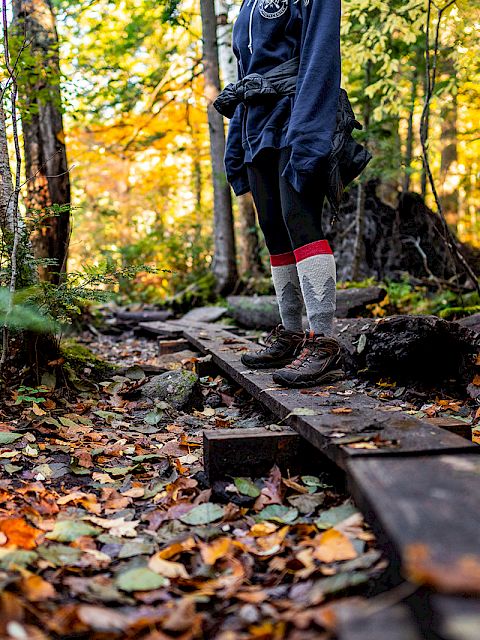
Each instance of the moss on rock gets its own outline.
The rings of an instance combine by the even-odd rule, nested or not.
[[[65,364],[69,366],[79,377],[84,377],[87,373],[89,378],[98,381],[104,380],[115,374],[120,367],[104,360],[96,355],[85,346],[73,340],[69,339],[61,342],[61,356],[65,359]]]

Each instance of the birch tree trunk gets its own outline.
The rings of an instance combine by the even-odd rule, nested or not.
[[[218,293],[222,295],[230,293],[234,288],[238,278],[236,260],[233,215],[231,195],[231,191],[226,179],[223,163],[225,148],[225,132],[223,118],[213,107],[213,102],[217,97],[220,90],[219,65],[217,37],[217,23],[214,0],[200,0],[203,38],[203,56],[205,87],[205,92],[208,104],[207,108],[210,138],[210,145],[214,199],[214,257],[212,269],[216,280],[216,288]]]
[[[265,274],[265,269],[261,259],[259,237],[254,204],[251,192],[237,198],[238,212],[239,250],[239,265],[240,275],[244,277],[252,277],[256,279]],[[217,37],[220,69],[223,85],[236,82],[238,78],[237,62],[232,49],[232,37],[233,25],[230,17],[231,13],[231,4],[226,0],[216,0],[217,26]]]
[[[56,261],[55,265],[39,267],[39,274],[42,279],[58,283],[66,267],[70,230],[70,184],[63,128],[58,41],[55,18],[50,0],[13,0],[13,28],[16,34],[29,44],[22,56],[25,62],[18,79],[21,101],[21,111],[25,156],[25,168],[27,180],[27,194],[25,203],[28,209],[47,215],[32,236],[35,257],[52,259]],[[54,204],[63,208],[58,215],[48,217],[48,212]]]

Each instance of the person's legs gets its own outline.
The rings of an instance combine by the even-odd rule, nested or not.
[[[289,331],[297,332],[302,330],[302,297],[295,258],[288,231],[282,213],[279,183],[280,179],[279,166],[280,152],[273,150],[268,150],[260,155],[252,164],[247,165],[248,175],[253,197],[256,207],[260,224],[270,256],[272,278],[278,302],[281,320],[284,327]]]
[[[280,176],[280,196],[283,214],[296,260],[297,269],[310,327],[310,331],[303,343],[303,349],[296,359],[273,374],[273,380],[279,384],[295,387],[307,387],[337,380],[343,376],[341,365],[341,349],[339,343],[331,337],[333,332],[333,322],[336,304],[336,273],[334,257],[327,240],[324,237],[321,218],[325,192],[319,176],[319,182],[301,193],[296,192],[287,181]],[[280,175],[288,160],[290,155],[288,150],[281,150]]]
[[[282,211],[295,257],[297,270],[310,328],[317,335],[331,336],[333,332],[333,322],[336,305],[336,269],[333,253],[324,235],[322,227],[322,212],[325,195],[325,187],[319,182],[310,186],[302,193],[298,193],[281,174],[288,161],[290,153],[289,149],[282,149],[280,157],[280,195]]]
[[[251,368],[260,368],[279,367],[292,362],[304,338],[302,327],[302,296],[297,271],[295,258],[286,226],[282,215],[279,186],[279,152],[271,150],[262,154],[251,164],[247,165],[249,181],[259,220],[271,258],[271,271],[282,323],[272,333],[265,348],[259,351],[242,355],[242,363]]]

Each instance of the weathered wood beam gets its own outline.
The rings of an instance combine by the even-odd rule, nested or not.
[[[204,469],[210,482],[220,479],[236,476],[260,477],[266,475],[274,465],[278,465],[282,472],[292,475],[300,473],[307,473],[321,466],[325,471],[325,465],[330,468],[331,464],[327,459],[323,458],[324,463],[322,466],[322,458],[314,448],[294,431],[287,428],[283,431],[273,431],[263,428],[233,429],[204,431],[203,437],[204,451]]]

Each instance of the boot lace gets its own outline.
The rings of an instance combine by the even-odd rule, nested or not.
[[[281,330],[281,326],[279,325],[271,330],[265,339],[265,346],[257,352],[259,354],[264,353],[269,350],[276,341],[280,339],[281,335],[280,336]]]
[[[321,341],[315,338],[314,334],[311,332],[305,335],[305,337],[299,347],[299,353],[296,359],[286,366],[286,368],[294,369],[298,369],[311,362],[312,357],[319,355],[329,356],[329,350],[324,346],[322,347]]]

